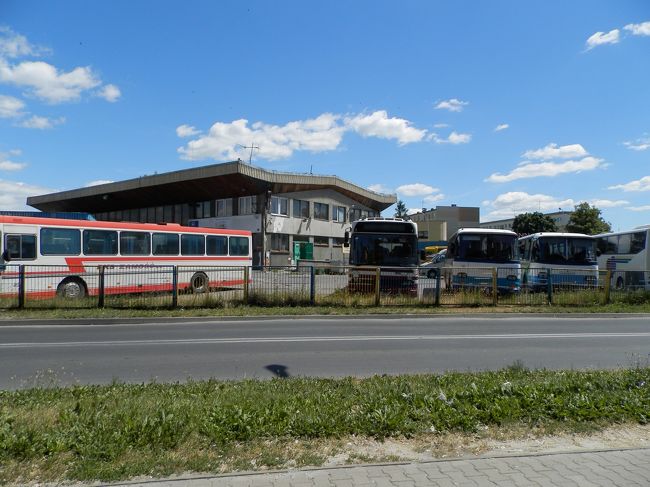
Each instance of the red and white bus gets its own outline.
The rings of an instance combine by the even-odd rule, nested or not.
[[[194,292],[205,292],[211,288],[239,285],[244,283],[244,268],[252,265],[251,235],[248,231],[185,227],[175,224],[149,224],[60,219],[37,217],[0,216],[0,296],[15,296],[19,285],[18,272],[22,264],[25,275],[25,295],[34,297],[61,296],[71,298],[97,295],[99,291],[99,270],[101,265],[104,273],[104,292],[108,294],[137,293],[155,291],[171,291],[175,279],[178,289],[187,289]],[[170,270],[177,266],[176,278]]]

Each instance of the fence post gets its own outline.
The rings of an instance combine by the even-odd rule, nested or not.
[[[25,306],[25,266],[21,264],[19,265],[18,286],[18,308],[22,310]]]
[[[312,262],[312,264],[310,267],[310,305],[313,306],[315,305],[315,267]]]
[[[492,302],[493,306],[497,306],[498,300],[498,296],[497,275],[497,269],[495,266],[492,270]]]
[[[176,308],[178,305],[178,266],[174,265],[172,268],[172,308]]]
[[[380,288],[381,272],[381,268],[377,266],[376,270],[375,281],[375,306],[379,307],[381,303],[380,296]]]
[[[98,268],[98,308],[104,308],[105,304],[105,269],[104,265],[100,265]]]
[[[604,294],[604,304],[608,304],[610,303],[611,293],[611,274],[612,274],[611,270],[607,270],[605,279]]]
[[[249,302],[249,289],[250,269],[247,265],[244,268],[244,279],[243,298],[244,304],[248,304]]]
[[[440,295],[441,289],[440,291],[441,284],[442,278],[441,280],[442,268],[440,268],[436,274],[436,280],[435,301],[435,306],[440,306]]]
[[[552,305],[553,303],[553,290],[552,279],[551,270],[550,268],[546,270],[547,278],[547,294],[548,304]]]

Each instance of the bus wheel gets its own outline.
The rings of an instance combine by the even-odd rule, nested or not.
[[[68,299],[79,299],[83,298],[86,294],[86,288],[85,284],[82,279],[76,278],[67,278],[59,284],[57,290],[57,294],[61,297]]]
[[[192,277],[190,281],[190,288],[193,293],[206,293],[209,289],[209,281],[208,277],[205,273],[201,272],[196,272]]]
[[[618,290],[623,290],[624,288],[624,281],[622,276],[619,276],[616,281],[615,285],[615,289]]]

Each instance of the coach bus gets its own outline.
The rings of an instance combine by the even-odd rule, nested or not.
[[[526,288],[534,291],[547,289],[549,276],[551,285],[555,287],[578,288],[593,288],[598,286],[598,266],[596,258],[596,241],[594,237],[585,234],[573,233],[543,232],[529,235],[519,238],[519,247],[522,267],[523,283]]]
[[[497,291],[502,294],[519,292],[521,284],[521,266],[518,253],[517,236],[514,232],[505,230],[474,228],[460,228],[449,240],[444,267],[442,271],[447,289],[455,289],[474,288],[487,291],[492,290],[493,280],[492,270],[497,269]]]
[[[172,290],[173,273],[165,270],[178,266],[177,287],[198,293],[205,292],[211,288],[242,284],[244,280],[243,267],[251,267],[251,233],[246,231],[185,227],[175,224],[148,224],[9,216],[0,216],[0,295],[9,296],[16,294],[18,287],[18,270],[20,265],[24,266],[26,296],[45,297],[57,295],[68,298],[78,298],[99,293],[99,265],[105,270],[104,293],[111,294]]]
[[[609,233],[596,235],[599,270],[611,271],[611,285],[617,289],[641,289],[650,290],[650,254],[647,249],[650,242],[650,225],[644,225],[628,231]]]
[[[417,294],[419,257],[417,241],[418,232],[416,223],[397,218],[388,218],[372,217],[353,222],[349,235],[347,231],[344,245],[349,244],[349,263],[352,268],[349,275],[349,290],[359,292],[370,292],[375,289],[376,267],[381,268],[380,288],[382,292]]]

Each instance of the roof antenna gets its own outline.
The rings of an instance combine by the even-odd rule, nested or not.
[[[241,148],[246,149],[250,149],[249,161],[249,165],[253,164],[252,163],[252,160],[253,150],[260,150],[260,147],[254,145],[254,141],[253,143],[252,141],[251,146],[247,146],[239,144],[238,144]]]
[[[312,169],[313,171],[313,165],[310,165],[310,173],[308,174],[313,175]]]

